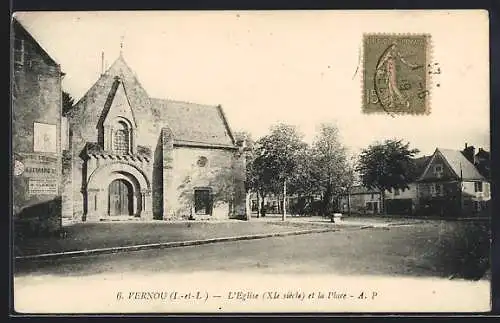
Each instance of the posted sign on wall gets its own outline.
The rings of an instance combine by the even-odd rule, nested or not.
[[[58,191],[58,187],[57,180],[53,179],[44,179],[30,178],[29,181],[29,185],[28,194],[31,195],[57,195]]]
[[[17,153],[19,159],[14,161],[14,176],[21,176],[31,178],[56,178],[59,176],[58,167],[58,158],[56,157],[37,154]]]
[[[58,157],[34,153],[17,153],[14,163],[14,176],[26,178],[28,182],[26,194],[30,196],[45,195],[58,195],[60,176],[60,163]]]

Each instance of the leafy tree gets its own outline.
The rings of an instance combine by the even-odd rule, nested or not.
[[[247,192],[249,192],[257,188],[258,184],[258,180],[257,175],[253,169],[253,165],[255,157],[255,143],[250,133],[246,131],[234,131],[234,136],[236,143],[243,146],[243,158],[245,158],[246,172],[246,183],[245,187]]]
[[[62,114],[65,115],[66,115],[67,112],[70,111],[74,104],[74,100],[69,93],[68,93],[64,91],[62,93]]]
[[[286,190],[287,184],[295,182],[299,168],[301,158],[303,158],[307,145],[303,140],[303,135],[296,126],[279,123],[271,127],[270,134],[263,137],[257,141],[256,154],[253,164],[253,170],[258,182],[258,188],[265,193],[272,192],[277,196],[281,196],[285,201],[287,193],[294,193],[295,185],[290,186],[291,190]],[[283,209],[283,218],[285,215],[285,209]]]
[[[354,176],[354,170],[347,157],[346,149],[340,142],[338,129],[334,124],[324,123],[319,126],[319,132],[313,142],[310,152],[310,177],[309,182],[311,187],[311,191],[321,195],[322,201],[321,213],[324,215],[332,214],[337,200],[333,198],[345,191],[352,184]]]
[[[401,142],[403,140],[389,139],[381,143],[378,142],[363,150],[359,158],[359,163],[355,170],[359,171],[363,185],[369,188],[375,188],[381,191],[382,197],[383,209],[385,214],[385,190],[392,192],[393,189],[407,189],[409,183],[414,180],[415,166],[413,158],[419,151],[418,149],[410,149],[410,144]]]

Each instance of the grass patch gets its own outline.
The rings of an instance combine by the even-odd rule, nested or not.
[[[454,278],[460,278],[473,280],[477,280],[483,277],[490,267],[490,254],[491,234],[489,221],[461,221],[450,223],[441,223],[439,235],[436,246],[428,256],[428,260],[432,263],[434,268],[438,271],[446,274]]]

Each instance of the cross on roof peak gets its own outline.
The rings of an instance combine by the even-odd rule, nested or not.
[[[123,34],[120,38],[120,56],[123,52],[123,46],[124,40],[124,36]]]

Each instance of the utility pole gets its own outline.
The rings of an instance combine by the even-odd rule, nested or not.
[[[351,216],[351,202],[350,189],[347,194],[348,210],[348,215]]]
[[[286,219],[286,187],[286,179],[284,180],[283,189],[283,208],[282,221],[285,221]]]

